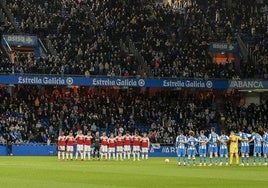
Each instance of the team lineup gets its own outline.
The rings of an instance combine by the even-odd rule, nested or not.
[[[61,160],[73,160],[74,144],[77,144],[75,155],[76,160],[80,157],[81,160],[89,159],[90,161],[91,157],[99,159],[112,160],[110,159],[117,160],[121,160],[126,159],[130,160],[132,154],[134,160],[140,160],[140,154],[142,159],[148,159],[148,153],[150,142],[147,133],[143,133],[143,137],[139,136],[137,132],[132,137],[127,131],[125,135],[123,135],[120,132],[116,137],[112,132],[109,137],[103,132],[101,137],[97,131],[94,137],[91,135],[91,131],[87,131],[87,135],[83,135],[81,130],[79,130],[74,138],[72,130],[70,131],[68,136],[65,136],[63,131],[58,138],[58,159]],[[131,144],[133,148],[131,152]]]
[[[203,130],[201,130],[199,136],[195,137],[193,131],[189,131],[189,135],[185,136],[181,130],[176,138],[176,144],[178,160],[178,165],[196,165],[196,156],[199,155],[199,166],[207,166],[207,156],[209,157],[208,166],[217,165],[221,166],[224,165],[228,166],[233,164],[233,159],[235,156],[235,164],[243,166],[245,165],[249,166],[250,143],[253,142],[254,147],[253,152],[253,165],[261,165],[262,163],[267,166],[268,144],[268,130],[264,129],[262,137],[259,133],[253,133],[249,134],[242,131],[237,132],[231,131],[229,136],[226,135],[225,131],[221,131],[220,136],[216,133],[214,128],[212,128],[210,134],[206,137]],[[77,147],[75,154],[76,161],[80,157],[81,160],[89,159],[108,160],[122,160],[126,159],[130,160],[132,155],[133,160],[148,159],[148,155],[150,143],[149,138],[145,132],[141,137],[136,131],[135,135],[130,135],[128,131],[124,136],[121,132],[116,137],[112,132],[108,137],[105,132],[100,136],[98,131],[93,137],[90,130],[86,135],[83,135],[81,130],[79,130],[74,138],[72,130],[66,137],[62,131],[61,134],[58,138],[58,160],[73,160],[74,146],[76,142]],[[239,152],[241,155],[241,164],[239,158]],[[264,159],[262,162],[262,154]]]
[[[268,144],[268,131],[266,128],[263,132],[263,137],[258,133],[253,133],[249,134],[241,131],[235,134],[233,130],[228,137],[225,133],[225,131],[221,131],[221,136],[216,133],[213,127],[208,137],[204,135],[204,131],[200,131],[200,134],[198,138],[194,138],[194,132],[192,131],[189,132],[189,137],[185,136],[181,130],[176,139],[176,143],[178,158],[178,163],[179,167],[183,162],[183,165],[188,165],[192,164],[194,167],[196,164],[196,155],[199,154],[199,166],[207,165],[206,159],[209,154],[209,166],[216,165],[222,166],[225,163],[226,166],[233,164],[233,158],[235,157],[236,161],[234,162],[238,165],[239,164],[242,166],[246,165],[249,166],[249,156],[250,150],[249,143],[253,142],[254,146],[253,153],[253,165],[262,165],[262,153],[263,155],[264,161],[263,165],[267,166]],[[239,150],[241,154],[241,162],[240,164],[239,157]],[[238,146],[240,141],[240,147]],[[196,151],[198,146],[198,152]]]

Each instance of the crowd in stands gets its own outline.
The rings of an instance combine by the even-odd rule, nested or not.
[[[34,57],[33,55],[15,54],[14,64],[7,64],[7,71],[15,73],[54,74],[63,74],[84,75],[86,76],[95,75],[122,76],[137,75],[137,63],[130,54],[126,53],[120,49],[119,39],[114,36],[111,38],[107,35],[109,24],[108,16],[105,10],[109,9],[110,1],[66,1],[64,0],[48,2],[32,0],[22,1],[12,0],[7,2],[7,6],[12,12],[18,23],[21,32],[31,34],[36,34],[43,40],[49,39],[52,44],[52,48],[56,51],[55,55],[50,54],[45,57]]]
[[[4,52],[0,49],[1,60],[0,73],[19,74],[48,74],[93,76],[97,75],[112,76],[134,76],[138,75],[152,77],[201,78],[209,79],[220,78],[232,79],[245,78],[265,78],[268,73],[268,4],[252,3],[256,0],[236,0],[232,6],[227,6],[227,1],[206,1],[200,4],[193,3],[183,7],[152,3],[152,1],[126,0],[59,0],[55,1],[31,0],[7,0],[6,5],[16,20],[17,29],[22,33],[35,34],[43,41],[51,41],[50,51],[45,57],[36,57],[32,54],[15,53],[13,61],[4,57]],[[233,96],[221,96],[221,100],[226,102],[219,105],[213,95],[203,96],[187,93],[187,91],[177,91],[175,95],[170,91],[151,95],[129,90],[110,93],[102,89],[92,90],[88,88],[80,88],[75,93],[71,88],[68,92],[60,88],[49,87],[45,88],[34,86],[18,86],[11,97],[5,89],[1,89],[0,98],[0,142],[5,143],[8,139],[15,143],[55,141],[60,129],[65,131],[82,129],[95,131],[120,132],[148,131],[152,142],[173,143],[178,130],[193,130],[197,132],[202,129],[206,130],[215,125],[227,130],[234,129],[245,129],[249,132],[260,128],[267,127],[268,101],[262,101],[260,105],[254,104],[247,106],[239,103],[239,99]],[[238,58],[232,62],[220,64],[215,63],[208,49],[210,42],[219,42],[236,43],[237,34],[248,44],[251,52],[248,61]],[[17,32],[13,25],[6,19],[1,19],[1,33],[13,34]],[[146,62],[145,64],[127,49],[124,49],[120,41],[126,44],[133,43]]]
[[[264,73],[264,78],[268,78],[267,72],[268,58],[267,59],[268,53],[268,4],[266,3],[261,6],[257,4],[252,1],[247,1],[245,2],[238,2],[238,6],[240,6],[242,11],[241,12],[237,12],[236,16],[238,20],[241,20],[239,31],[240,35],[245,42],[248,47],[250,52],[249,63],[247,64],[243,64],[242,70],[245,77],[253,77],[257,75],[260,75]],[[258,69],[255,69],[254,66],[258,67]]]
[[[116,0],[67,0],[51,1],[27,0],[23,1],[9,0],[7,6],[14,16],[21,32],[38,35],[43,40],[48,39],[52,42],[52,46],[56,50],[56,54],[41,58],[27,57],[18,54],[14,64],[9,64],[8,70],[2,68],[1,72],[59,74],[94,75],[123,76],[134,76],[138,74],[138,69],[144,62],[138,61],[120,46],[120,40],[126,43],[132,41],[147,63],[149,70],[141,76],[167,77],[206,78],[225,78],[229,79],[244,78],[263,78],[267,73],[267,21],[267,5],[254,3],[254,0],[246,1],[239,0],[228,6],[227,1],[214,1],[191,3],[187,7],[179,8],[170,5],[158,4],[147,1],[134,0],[130,1]],[[254,48],[252,52],[256,61],[250,61],[237,60],[230,63],[216,64],[207,49],[210,42],[222,42],[235,43],[237,34],[249,36],[254,42]]]
[[[111,133],[112,131],[116,135],[120,132],[124,133],[128,131],[133,135],[135,131],[144,132],[148,132],[152,143],[156,142],[172,144],[179,130],[183,130],[187,134],[189,130],[194,130],[197,134],[200,130],[204,130],[208,133],[211,127],[216,127],[217,130],[224,129],[228,131],[232,129],[239,130],[243,129],[249,132],[268,126],[268,101],[262,101],[260,105],[252,104],[248,106],[239,103],[241,97],[234,94],[231,96],[221,96],[222,102],[217,102],[217,97],[212,93],[203,94],[184,91],[169,92],[160,90],[156,95],[150,95],[145,93],[141,93],[139,89],[135,90],[113,90],[101,88],[94,89],[85,87],[71,89],[52,87],[24,86],[16,88],[12,98],[5,89],[1,89],[0,100],[2,101],[0,107],[0,141],[5,144],[5,140],[10,139],[15,143],[28,143],[36,142],[47,143],[47,141],[54,143],[60,129],[66,132],[72,130],[76,132],[81,129],[85,134],[87,130]]]

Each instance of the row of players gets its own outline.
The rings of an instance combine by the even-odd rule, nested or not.
[[[256,160],[258,155],[258,164],[261,165],[261,157],[263,152],[264,160],[264,165],[267,165],[268,145],[268,130],[266,129],[262,132],[264,132],[263,136],[257,133],[248,134],[240,131],[236,135],[232,130],[229,137],[222,130],[220,136],[216,133],[213,127],[208,137],[204,135],[204,131],[200,131],[200,136],[197,138],[194,137],[194,132],[192,131],[189,132],[189,137],[184,136],[183,132],[179,132],[179,134],[176,139],[176,143],[178,158],[178,165],[181,166],[181,157],[183,160],[183,164],[186,165],[186,155],[188,156],[187,165],[190,165],[191,158],[194,166],[196,165],[195,157],[197,153],[196,147],[198,144],[198,151],[200,159],[200,166],[206,165],[206,160],[207,152],[209,155],[209,166],[212,166],[213,160],[213,155],[215,158],[214,164],[218,166],[218,152],[220,156],[219,163],[220,167],[223,163],[224,158],[226,166],[233,163],[233,158],[235,154],[236,164],[239,164],[238,145],[239,140],[240,142],[240,151],[242,160],[240,166],[249,165],[249,154],[250,150],[249,147],[249,143],[253,141],[254,142],[253,161],[253,165],[256,165]],[[228,158],[228,144],[230,143],[229,149],[230,155],[230,161]],[[207,144],[208,146],[208,153],[207,150]],[[219,147],[219,152],[217,151]]]
[[[94,137],[91,135],[91,131],[87,131],[87,135],[83,135],[82,131],[80,129],[74,138],[72,131],[70,131],[68,136],[65,136],[63,131],[58,138],[58,159],[69,159],[69,155],[71,160],[73,159],[74,143],[76,143],[77,147],[75,157],[77,160],[79,153],[81,160],[85,160],[87,156],[90,161],[92,150],[92,146],[94,142],[93,159],[97,154],[98,159],[111,159],[111,157],[116,160],[130,159],[131,149],[131,141],[133,144],[133,160],[140,160],[140,146],[141,148],[141,154],[142,159],[148,159],[148,152],[150,143],[148,138],[147,133],[143,133],[142,137],[137,134],[136,132],[134,136],[132,136],[128,132],[123,136],[120,132],[116,138],[112,132],[109,137],[103,132],[101,137],[97,131]]]

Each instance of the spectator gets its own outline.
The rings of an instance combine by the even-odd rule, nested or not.
[[[268,75],[267,66],[267,5],[259,4],[253,4],[254,0],[247,1],[237,0],[234,7],[227,7],[227,4],[212,1],[206,6],[195,4],[190,4],[181,9],[176,9],[172,6],[159,4],[152,4],[150,0],[143,3],[137,0],[127,1],[102,1],[94,0],[86,1],[64,0],[54,1],[50,3],[34,0],[19,1],[15,0],[8,0],[7,7],[17,20],[19,28],[23,33],[36,34],[44,41],[50,40],[55,53],[50,53],[43,57],[36,57],[32,54],[15,53],[12,61],[5,57],[4,52],[0,51],[1,59],[0,72],[10,74],[51,74],[66,75],[126,77],[135,76],[143,72],[142,76],[184,78],[198,78],[213,79],[264,78]],[[200,96],[183,91],[172,94],[172,92],[164,93],[159,92],[154,96],[136,91],[126,93],[120,90],[116,93],[106,91],[102,88],[87,88],[81,87],[75,91],[71,88],[45,87],[42,92],[39,87],[31,86],[16,87],[12,97],[2,88],[0,98],[2,102],[0,106],[1,122],[1,134],[6,135],[5,142],[11,137],[15,143],[28,142],[40,142],[47,143],[47,139],[57,137],[59,127],[67,131],[79,129],[97,131],[104,131],[113,132],[116,126],[119,132],[150,131],[151,142],[161,142],[172,143],[178,130],[190,131],[209,130],[211,126],[220,125],[227,129],[245,129],[248,124],[249,131],[261,127],[267,127],[267,101],[257,104],[244,105],[239,103],[239,98],[236,93],[224,98],[223,110],[217,106],[213,94],[205,96]],[[248,41],[251,51],[248,62],[244,59],[240,61],[216,65],[209,53],[208,46],[210,42],[235,42],[238,33],[244,41]],[[4,30],[9,34],[15,33],[15,28],[5,19]],[[128,53],[132,50],[122,44],[134,44],[134,54]],[[137,59],[137,53],[142,56]],[[146,63],[142,64],[142,58]]]

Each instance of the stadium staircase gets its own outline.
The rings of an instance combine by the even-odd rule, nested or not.
[[[15,29],[15,33],[17,33],[21,34],[21,16],[19,15],[16,16],[18,17],[14,17],[11,11],[7,8],[6,4],[6,0],[0,0],[0,6],[1,10],[0,15],[2,19],[5,19],[5,16],[7,19]],[[37,44],[38,42],[38,44],[35,50],[35,55],[39,57],[42,56],[46,56],[47,52],[48,53],[56,55],[56,51],[54,50],[51,42],[49,38],[43,38],[45,39],[38,38]],[[46,41],[45,42],[44,44],[42,40]],[[3,45],[0,47],[3,48]],[[5,52],[7,51],[5,50],[4,50]]]
[[[238,33],[237,38],[237,40],[241,54],[243,58],[243,61],[244,59],[246,63],[248,60],[249,52],[248,54],[248,49],[246,45],[243,40],[242,40],[240,35]]]
[[[129,42],[129,51],[132,55],[133,54],[135,60],[137,60],[139,62],[138,73],[137,75],[139,75],[143,77],[145,75],[150,76],[148,75],[149,71],[147,63],[144,59],[144,58],[139,51],[135,46],[134,42],[131,39]]]
[[[10,60],[10,56],[6,48],[4,48],[4,47],[1,43],[0,46],[0,60],[3,59],[7,58],[8,59]]]
[[[120,45],[119,43],[121,51],[123,51],[125,53],[129,53],[129,49],[123,41],[124,40],[120,39]]]
[[[9,29],[10,26],[8,25],[6,25],[5,21],[8,20],[7,13],[6,15],[6,11],[4,4],[5,6],[5,1],[1,0],[0,1],[0,26],[1,24],[0,36],[2,36],[2,35],[5,31]],[[0,47],[0,58],[2,59],[6,59],[4,58],[10,59],[10,57],[11,49],[9,48],[5,48],[4,45],[3,46],[1,42]]]

